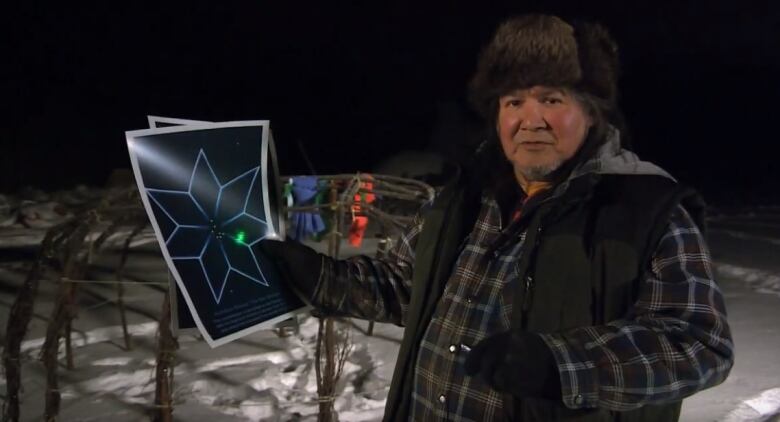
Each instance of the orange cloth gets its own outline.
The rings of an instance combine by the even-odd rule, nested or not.
[[[348,238],[348,242],[353,246],[358,248],[361,244],[366,231],[368,224],[368,217],[364,216],[355,216],[349,229]]]
[[[527,195],[526,200],[531,197],[551,187],[551,183],[545,182],[537,181],[535,182],[530,182],[524,189]]]
[[[351,208],[353,218],[348,235],[348,242],[355,247],[359,247],[362,243],[368,224],[368,217],[362,214],[361,201],[369,204],[375,201],[376,197],[372,192],[373,186],[373,182],[362,182],[360,187],[367,192],[357,194],[353,197],[354,202]]]
[[[511,222],[518,220],[522,214],[522,209],[525,204],[531,197],[536,195],[546,190],[551,187],[551,184],[547,182],[540,182],[532,182],[527,185],[524,189],[526,193],[526,197],[519,203],[515,211],[512,213]]]

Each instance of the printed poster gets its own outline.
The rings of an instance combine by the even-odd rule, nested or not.
[[[132,164],[143,202],[178,290],[198,329],[212,348],[259,330],[270,328],[307,307],[289,287],[284,284],[273,264],[252,247],[263,238],[281,238],[283,232],[278,177],[268,121],[253,121],[214,123],[182,120],[178,125],[126,132],[126,136]]]

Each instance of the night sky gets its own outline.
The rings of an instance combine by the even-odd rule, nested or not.
[[[12,192],[27,184],[47,189],[67,188],[79,183],[101,186],[113,167],[130,167],[123,131],[146,128],[146,114],[216,121],[271,119],[283,173],[307,173],[298,144],[306,149],[318,173],[369,170],[388,155],[403,149],[442,148],[441,133],[459,133],[468,139],[469,115],[465,110],[461,121],[443,118],[446,110],[465,109],[465,90],[479,52],[499,21],[514,14],[537,11],[599,21],[609,28],[620,47],[622,70],[620,103],[629,123],[635,150],[644,158],[656,162],[686,183],[699,188],[711,202],[728,204],[751,203],[780,203],[780,177],[775,154],[780,137],[780,2],[760,1],[574,2],[550,1],[474,2],[467,4],[450,2],[303,2],[297,1],[146,3],[131,1],[75,2],[23,2],[2,11],[10,32],[4,39],[2,93],[3,111],[0,192]]]

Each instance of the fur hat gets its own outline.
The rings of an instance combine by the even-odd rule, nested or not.
[[[581,24],[574,27],[557,17],[546,15],[523,15],[508,20],[501,24],[490,42],[483,50],[478,63],[476,72],[469,85],[469,99],[473,107],[488,121],[494,120],[497,107],[497,99],[513,90],[526,88],[536,85],[564,87],[591,94],[613,106],[617,96],[618,61],[617,46],[605,28],[597,24]]]

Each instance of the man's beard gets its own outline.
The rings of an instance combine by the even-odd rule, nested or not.
[[[515,172],[519,172],[529,182],[535,181],[542,182],[547,182],[551,180],[551,177],[555,171],[559,169],[563,163],[562,161],[556,161],[546,165],[542,165],[526,167],[515,167]]]

